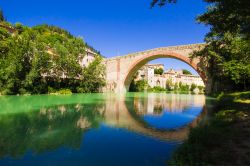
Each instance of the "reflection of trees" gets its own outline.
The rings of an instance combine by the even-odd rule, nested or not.
[[[163,110],[163,106],[161,105],[155,105],[154,108],[153,113],[154,115],[158,115],[162,114]]]
[[[6,156],[19,157],[23,155],[28,151],[31,151],[35,153],[40,153],[46,151],[54,150],[62,146],[72,148],[79,148],[82,141],[83,133],[87,131],[90,128],[95,128],[99,126],[101,120],[103,119],[104,113],[101,105],[81,105],[68,105],[54,106],[46,108],[41,108],[40,111],[35,110],[31,112],[14,114],[5,114],[1,115],[0,120],[0,158]]]

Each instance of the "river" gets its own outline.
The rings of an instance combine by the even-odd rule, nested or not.
[[[3,166],[54,166],[58,165],[63,166],[76,166],[80,165],[93,166],[129,166],[133,165],[154,166],[161,166],[166,165],[173,152],[180,146],[187,135],[191,127],[195,127],[206,115],[206,109],[205,105],[206,97],[203,95],[179,94],[153,93],[129,93],[122,95],[106,93],[108,94],[80,94],[56,96],[48,95],[20,96],[0,96],[0,165]]]

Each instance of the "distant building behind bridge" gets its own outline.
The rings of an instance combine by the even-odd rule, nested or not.
[[[158,86],[162,88],[167,88],[167,82],[172,82],[170,83],[174,86],[175,84],[179,85],[179,84],[191,86],[193,84],[197,85],[195,86],[200,86],[204,87],[205,86],[203,81],[201,77],[196,75],[189,74],[185,74],[184,75],[183,70],[176,71],[173,69],[169,69],[166,71],[164,71],[164,65],[162,64],[147,64],[142,67],[142,68],[138,70],[137,75],[135,79],[135,81],[143,80],[147,81],[148,85],[152,88]],[[155,74],[155,69],[161,69],[159,68],[163,69],[163,73],[161,74]]]

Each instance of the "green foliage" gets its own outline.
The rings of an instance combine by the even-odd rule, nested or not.
[[[218,0],[214,1],[206,1],[212,3],[213,6],[208,9],[205,13],[198,17],[198,21],[212,27],[210,32],[206,36],[205,40],[209,43],[204,49],[194,55],[200,57],[204,59],[204,63],[208,63],[208,70],[209,74],[213,81],[213,91],[230,90],[245,90],[249,89],[250,77],[249,67],[250,61],[250,42],[249,37],[250,17],[250,10],[247,4],[247,1],[241,0],[235,0],[237,1],[229,0],[230,1],[222,0]],[[215,87],[216,82],[222,86],[218,87]]]
[[[147,89],[149,90],[147,91],[154,92],[166,92],[166,89],[163,88],[159,86],[156,86],[152,88]]]
[[[162,68],[157,68],[155,69],[154,70],[154,74],[157,74],[162,75],[164,71]]]
[[[56,94],[56,95],[60,94],[64,95],[68,94],[72,94],[72,91],[69,89],[62,89],[58,90],[51,87],[48,87],[48,93],[51,94]]]
[[[83,58],[85,55],[85,44],[82,39],[76,38],[66,31],[57,27],[45,25],[41,25],[30,28],[26,27],[19,23],[14,26],[17,31],[14,35],[10,35],[4,28],[0,28],[0,94],[31,94],[48,93],[48,87],[50,86],[57,90],[64,89],[69,89],[75,92],[78,86],[81,85],[81,88],[85,84],[92,82],[99,81],[98,83],[92,86],[85,86],[85,90],[81,92],[96,92],[100,86],[104,85],[102,76],[104,71],[99,55],[97,55],[97,61],[83,69],[79,63],[79,58]],[[95,74],[90,77],[89,76],[90,71]]]
[[[176,92],[179,88],[177,81],[174,85],[174,89]]]
[[[191,75],[193,74],[189,71],[185,69],[182,70],[183,74],[187,75]]]
[[[131,87],[130,88],[131,92],[142,92],[148,89],[148,84],[146,80],[138,80],[140,81],[132,82],[133,83]]]
[[[70,89],[62,89],[57,92],[55,93],[62,94],[72,94],[72,93]]]
[[[104,76],[105,72],[105,67],[102,63],[102,59],[101,57],[97,57],[88,67],[83,69],[83,71],[80,85],[77,90],[80,93],[100,92],[101,89],[105,84]]]
[[[205,87],[203,86],[197,86],[199,90],[200,93],[203,93],[205,89]]]
[[[181,92],[186,92],[190,91],[189,85],[184,84],[181,82],[179,82],[179,84],[178,89],[174,89],[176,90],[183,91]]]
[[[129,92],[136,92],[136,83],[134,79],[132,79],[132,81],[129,87]]]
[[[172,79],[168,79],[166,82],[166,89],[169,91],[174,90],[174,85]]]
[[[191,92],[195,91],[194,90],[195,88],[196,90],[197,86],[196,84],[192,83],[190,89]]]

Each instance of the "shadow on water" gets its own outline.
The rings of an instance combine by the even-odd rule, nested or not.
[[[54,164],[69,165],[80,165],[76,161],[90,165],[98,165],[102,164],[117,165],[117,161],[124,161],[122,165],[140,164],[145,165],[163,165],[170,155],[173,150],[185,139],[190,128],[195,126],[206,114],[205,107],[205,96],[185,95],[129,93],[125,95],[105,94],[90,94],[66,96],[20,96],[22,97],[12,96],[0,97],[0,165],[37,165],[49,165]],[[168,116],[175,118],[175,123],[169,121]],[[62,156],[66,157],[64,161],[60,160]],[[163,124],[163,128],[159,127],[158,123]]]

